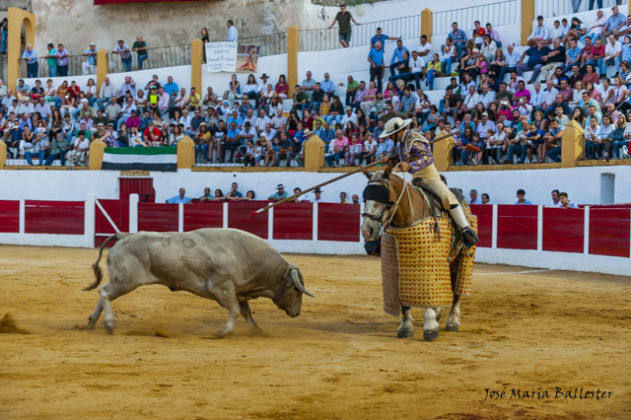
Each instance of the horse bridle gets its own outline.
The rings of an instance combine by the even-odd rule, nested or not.
[[[390,192],[388,187],[381,181],[370,181],[363,192],[363,200],[365,204],[368,200],[380,202],[386,205],[386,210],[379,216],[366,212],[362,212],[360,216],[368,218],[379,223],[383,223],[383,219],[386,212],[390,210],[394,204],[394,202],[390,200]]]

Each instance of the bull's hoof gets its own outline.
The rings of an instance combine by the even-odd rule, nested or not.
[[[401,329],[403,330],[398,330],[397,335],[398,338],[409,338],[413,337],[414,331],[409,329]]]
[[[423,340],[426,341],[433,341],[438,338],[439,334],[439,329],[434,329],[436,330],[424,331],[423,336]]]
[[[459,330],[459,325],[457,324],[447,324],[445,328],[445,331],[456,332],[460,331]]]
[[[253,326],[255,327],[250,328],[250,335],[252,336],[265,337],[269,337],[269,335],[259,327],[257,326]]]

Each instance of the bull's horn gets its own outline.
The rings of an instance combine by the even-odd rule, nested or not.
[[[304,294],[311,297],[314,297],[314,295],[310,293],[310,292],[306,290],[300,281],[298,274],[296,269],[292,269],[291,272],[291,278],[294,284],[298,289],[300,291]]]

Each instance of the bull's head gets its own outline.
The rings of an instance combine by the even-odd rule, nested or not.
[[[299,315],[301,310],[302,294],[312,297],[314,297],[310,292],[305,289],[303,277],[298,267],[293,265],[289,265],[281,281],[273,299],[275,304],[281,309],[285,311],[290,317],[295,317]]]

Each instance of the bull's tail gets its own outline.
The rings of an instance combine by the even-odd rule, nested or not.
[[[91,284],[82,290],[87,291],[95,289],[100,283],[103,275],[102,270],[99,264],[104,249],[107,244],[114,240],[121,239],[131,234],[127,233],[120,233],[120,232],[110,236],[104,241],[100,247],[98,257],[96,261],[92,265],[93,270],[95,275],[95,281]]]

